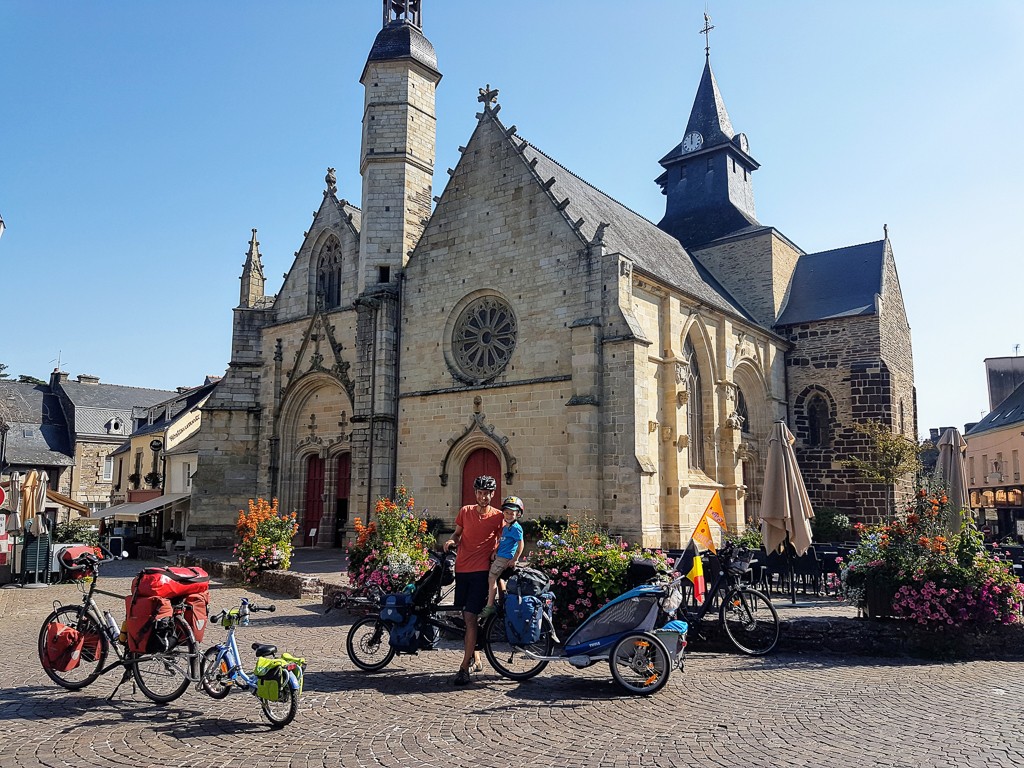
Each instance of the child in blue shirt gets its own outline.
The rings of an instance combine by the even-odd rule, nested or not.
[[[524,533],[517,519],[524,512],[524,506],[520,497],[510,496],[504,499],[501,507],[505,521],[497,549],[488,574],[488,602],[479,617],[485,618],[496,611],[495,604],[497,583],[507,569],[515,567],[524,549]]]

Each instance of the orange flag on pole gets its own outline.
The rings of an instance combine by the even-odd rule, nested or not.
[[[705,511],[704,515],[712,519],[725,531],[729,530],[727,525],[719,492],[716,490]]]
[[[706,549],[712,552],[717,552],[711,532],[707,512],[701,518],[691,537],[699,549]]]

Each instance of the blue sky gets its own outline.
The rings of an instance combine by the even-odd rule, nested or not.
[[[581,177],[656,222],[664,211],[656,163],[682,136],[704,62],[703,11],[712,13],[711,60],[735,129],[746,133],[761,168],[753,177],[758,217],[810,252],[880,239],[888,223],[913,334],[920,428],[976,421],[987,407],[983,358],[1011,355],[1024,338],[1018,222],[1024,200],[1016,139],[1024,120],[1024,4],[1014,0],[961,3],[931,0],[824,2],[545,0],[425,0],[423,19],[444,76],[438,90],[438,154],[434,194],[439,194],[475,124],[477,88],[487,83],[500,89],[503,121]],[[336,167],[340,195],[358,204],[362,66],[381,21],[380,0],[201,2],[3,0],[0,11],[0,212],[8,228],[0,241],[0,358],[10,373],[46,378],[58,360],[71,375],[94,374],[106,382],[169,389],[223,373],[228,360],[232,309],[251,228],[258,228],[270,293],[277,291],[322,197],[324,170]]]

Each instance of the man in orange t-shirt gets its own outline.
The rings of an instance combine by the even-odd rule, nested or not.
[[[454,606],[462,608],[465,622],[464,658],[458,672],[452,682],[456,685],[465,685],[471,681],[470,671],[479,672],[482,668],[476,649],[478,630],[478,616],[486,604],[488,593],[488,574],[492,556],[497,546],[504,521],[503,512],[489,505],[496,488],[495,478],[486,475],[475,478],[474,487],[477,504],[463,506],[456,517],[454,536],[443,546],[446,552],[454,543],[458,548],[455,566],[455,591]]]

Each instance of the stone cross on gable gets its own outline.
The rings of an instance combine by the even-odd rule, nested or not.
[[[308,427],[307,427],[310,433],[310,437],[313,438],[316,436],[317,427],[316,422],[316,417],[314,413],[310,413],[310,421]]]
[[[486,84],[485,88],[480,88],[479,91],[478,101],[484,104],[485,108],[489,109],[491,104],[496,103],[498,94],[499,93],[498,89],[492,89],[489,84]]]

